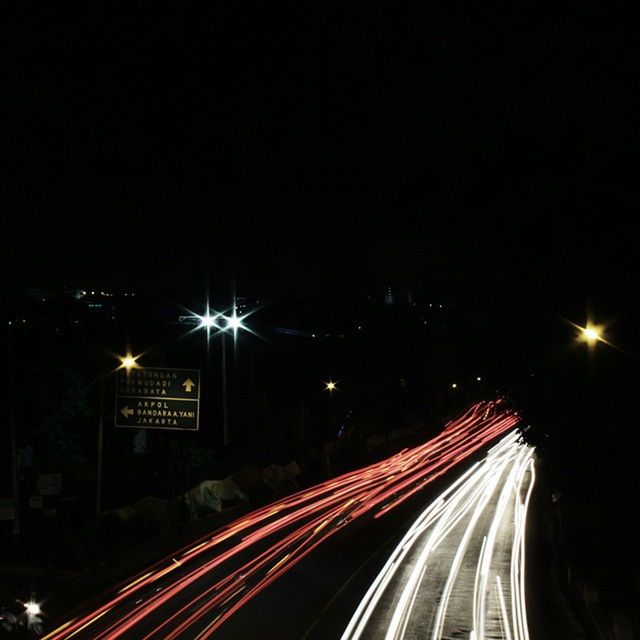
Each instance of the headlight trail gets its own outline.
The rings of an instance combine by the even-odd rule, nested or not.
[[[397,546],[357,607],[340,640],[376,639],[400,640],[406,637],[422,637],[434,640],[457,637],[474,639],[529,640],[524,589],[525,567],[525,525],[530,496],[535,482],[534,449],[521,443],[517,432],[513,431],[500,440],[481,463],[477,463],[450,486],[421,513]]]
[[[446,424],[442,432],[424,444],[400,452],[389,458],[343,475],[269,504],[198,540],[127,580],[104,595],[95,608],[81,612],[46,636],[43,640],[64,640],[71,637],[110,640],[133,636],[147,640],[172,640],[180,638],[209,638],[219,626],[247,602],[342,528],[363,517],[380,517],[403,502],[454,466],[517,425],[520,419],[515,412],[503,408],[502,403],[484,401],[473,405],[459,417]],[[452,508],[442,504],[440,509]]]

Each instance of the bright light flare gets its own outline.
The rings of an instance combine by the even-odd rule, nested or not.
[[[242,318],[236,315],[235,310],[233,315],[226,318],[226,328],[232,329],[235,333],[240,329],[244,329],[245,327]]]
[[[337,387],[336,382],[329,380],[331,381],[326,382],[325,385],[325,390],[332,392],[337,389]]]
[[[584,326],[562,318],[575,329],[575,341],[586,343],[589,347],[593,347],[598,343],[603,343],[612,348],[621,351],[618,347],[611,343],[606,336],[606,332],[609,327],[609,322],[596,324],[587,315],[587,320]]]
[[[581,339],[591,345],[592,345],[599,341],[603,341],[601,330],[598,326],[589,324],[587,326],[581,329]]]
[[[129,371],[134,368],[138,368],[140,365],[137,364],[137,359],[141,356],[133,356],[130,354],[126,354],[128,355],[119,357],[121,364],[119,368]]]
[[[211,315],[208,313],[202,316],[198,316],[200,323],[200,328],[220,328],[218,321],[221,316],[220,314]]]
[[[24,604],[26,612],[30,615],[37,615],[41,613],[41,609],[38,603],[31,601],[28,602]]]

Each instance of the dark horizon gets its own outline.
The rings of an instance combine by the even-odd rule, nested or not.
[[[297,289],[324,296],[408,282],[427,293],[505,297],[529,295],[540,303],[598,304],[604,296],[624,309],[638,283],[633,189],[634,97],[626,54],[631,41],[626,21],[585,6],[570,18],[559,11],[552,16],[518,7],[495,18],[471,7],[457,15],[436,6],[413,14],[341,11],[333,17],[245,7],[241,11],[222,5],[167,22],[161,14],[146,14],[143,29],[135,12],[116,16],[98,9],[81,14],[17,9],[7,17],[12,56],[5,84],[10,117],[4,121],[11,176],[5,228],[9,282],[32,287],[87,286],[145,289],[174,296],[187,289],[197,293],[209,284],[223,292],[232,283],[274,296]]]

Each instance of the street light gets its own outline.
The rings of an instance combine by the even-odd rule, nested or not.
[[[337,389],[336,382],[329,380],[331,381],[326,382],[325,385],[325,390],[329,391],[330,393]]]
[[[208,307],[204,315],[195,314],[192,316],[181,316],[179,321],[186,321],[195,322],[198,328],[203,328],[207,330],[207,349],[209,349],[209,342],[211,329],[217,329],[216,333],[221,335],[222,369],[222,401],[223,423],[223,442],[225,446],[229,445],[228,395],[227,390],[226,338],[226,334],[230,331],[233,331],[234,341],[234,345],[239,330],[249,330],[245,324],[242,317],[238,315],[234,304],[231,314],[227,315],[216,311],[212,312]]]
[[[600,342],[617,349],[614,345],[610,343],[605,334],[609,323],[604,323],[596,324],[591,319],[591,315],[587,313],[587,321],[584,326],[577,324],[570,320],[563,318],[563,320],[572,326],[576,332],[575,337],[576,341],[586,343],[589,347],[593,347]]]
[[[41,635],[43,630],[42,627],[42,618],[40,617],[41,611],[40,605],[36,602],[32,600],[24,604],[27,621],[27,630],[32,632],[36,635]]]
[[[201,316],[197,316],[200,324],[198,325],[202,328],[210,329],[213,328],[221,328],[218,323],[221,318],[223,318],[222,314],[217,313],[212,316],[208,310],[205,315]]]
[[[25,609],[28,614],[33,615],[37,615],[41,613],[41,610],[39,604],[35,602],[31,601],[28,602],[24,604],[25,608]]]
[[[591,346],[595,344],[600,341],[604,341],[601,332],[601,328],[595,325],[587,324],[588,326],[580,328],[580,338]]]
[[[120,356],[119,358],[121,362],[119,369],[126,369],[127,373],[133,368],[139,368],[140,365],[137,364],[137,359],[141,356],[132,356],[130,353],[125,356]]]
[[[245,326],[241,317],[237,315],[234,308],[232,315],[225,318],[226,322],[226,327],[224,328],[233,330],[234,338],[238,335],[237,334],[240,329],[246,329],[247,327]]]
[[[141,355],[133,356],[130,352],[123,356],[116,356],[120,362],[120,366],[104,375],[100,376],[99,381],[99,397],[98,420],[97,466],[96,475],[96,511],[95,513],[96,521],[99,525],[102,507],[102,486],[103,464],[103,445],[104,423],[104,392],[105,378],[118,370],[125,369],[128,374],[132,369],[141,367],[137,362]]]

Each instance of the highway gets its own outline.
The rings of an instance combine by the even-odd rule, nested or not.
[[[110,590],[98,601],[77,610],[44,637],[48,640],[78,639],[111,640],[118,638],[141,640],[203,639],[213,637],[228,623],[242,618],[248,603],[286,576],[296,565],[327,545],[333,538],[366,521],[376,521],[425,490],[432,483],[442,481],[445,473],[509,433],[510,450],[517,451],[515,430],[520,418],[497,401],[475,403],[465,413],[448,423],[439,434],[427,442],[269,504],[196,541]],[[494,496],[501,483],[509,487],[513,476],[498,474],[497,468],[516,453],[499,455],[500,446],[482,466],[493,480],[480,489],[473,481],[459,482],[419,519],[424,525],[412,546],[413,553],[403,555],[404,574],[410,569],[409,558],[419,559],[426,553],[417,540],[427,541],[433,530],[437,532],[424,561],[434,561],[444,577],[447,555],[453,548],[469,550],[456,559],[457,576],[468,575],[481,529],[491,538],[479,552],[483,562],[503,562],[508,545],[500,534],[503,528],[496,514],[507,509],[508,497]],[[414,579],[411,593],[396,570],[388,582],[396,586],[399,602],[389,629],[398,634],[410,634],[416,623],[415,608],[404,601],[418,602],[425,594],[426,581]],[[473,624],[478,630],[491,627],[492,616],[478,626],[476,609],[484,613],[487,586],[482,580],[472,590],[476,599],[459,624]],[[504,595],[506,616],[524,616],[524,610],[513,604],[513,575],[500,571],[501,587],[490,585]],[[358,611],[366,611],[366,620],[362,617],[346,630],[346,634],[360,633],[360,625],[382,630],[386,622],[364,599]],[[453,579],[439,623],[444,629],[455,622],[446,613],[446,604],[465,600],[459,580]],[[496,490],[479,501],[478,491],[484,496],[490,485]],[[520,640],[525,635],[495,636]],[[279,637],[297,637],[282,631]],[[465,509],[474,499],[480,503]],[[509,549],[517,546],[515,538]]]
[[[532,448],[520,443],[518,433],[512,432],[490,451],[486,459],[472,467],[424,510],[391,554],[359,605],[340,640],[376,639],[395,640],[419,638],[446,639],[451,638],[525,640],[529,639],[525,595],[525,527],[527,510],[535,477]]]

